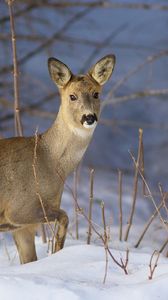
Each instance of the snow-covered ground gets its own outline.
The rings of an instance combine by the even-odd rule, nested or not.
[[[0,299],[3,300],[15,299],[20,300],[38,300],[57,299],[61,300],[94,299],[126,299],[128,296],[130,300],[135,299],[139,300],[146,299],[158,299],[167,300],[168,291],[168,287],[167,283],[168,279],[167,259],[163,257],[160,258],[153,280],[148,280],[150,254],[142,252],[136,253],[131,251],[130,255],[128,268],[129,274],[125,275],[115,264],[109,261],[109,264],[106,284],[102,284],[105,267],[105,257],[103,247],[92,245],[83,245],[79,242],[72,245],[67,244],[63,250],[46,258],[46,247],[42,245],[40,240],[37,240],[38,253],[41,258],[39,261],[25,265],[20,266],[13,262],[7,262],[7,258],[1,254],[0,291]],[[121,251],[112,250],[116,258],[124,257],[126,255]]]
[[[95,176],[95,200],[93,210],[93,220],[97,229],[102,232],[100,200],[105,201],[106,222],[110,223],[110,216],[112,216],[112,223],[110,231],[110,239],[109,246],[114,256],[118,261],[122,258],[124,262],[126,255],[126,249],[129,248],[128,276],[109,258],[106,282],[104,285],[103,282],[105,271],[105,252],[101,242],[95,235],[92,236],[91,245],[86,245],[88,223],[79,216],[79,238],[78,242],[75,238],[73,222],[73,199],[66,188],[63,197],[63,206],[68,212],[71,221],[64,249],[57,253],[52,255],[47,254],[47,245],[42,243],[41,237],[36,237],[36,244],[39,261],[24,265],[20,265],[15,247],[9,235],[3,234],[0,235],[0,300],[9,300],[13,299],[22,300],[50,300],[55,299],[59,300],[94,299],[108,299],[119,300],[124,299],[151,300],[159,299],[164,300],[168,300],[168,258],[165,257],[166,250],[160,257],[152,280],[147,279],[150,274],[149,265],[151,255],[154,250],[159,250],[166,238],[167,234],[166,230],[161,226],[159,219],[155,221],[147,233],[142,243],[137,250],[134,246],[146,221],[151,214],[153,207],[149,200],[139,197],[137,201],[135,218],[133,223],[128,242],[119,242],[118,237],[119,230],[118,225],[118,215],[117,186],[116,175],[109,172],[98,171]],[[89,183],[88,170],[84,170],[81,175],[78,197],[79,204],[87,213]],[[126,227],[126,223],[131,203],[131,188],[132,178],[125,177],[123,189],[124,234]],[[70,179],[67,185],[71,185],[72,180]]]

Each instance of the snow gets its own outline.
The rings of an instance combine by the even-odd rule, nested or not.
[[[1,268],[0,281],[0,295],[2,300],[15,299],[30,299],[35,300],[42,299],[62,299],[66,300],[85,299],[125,299],[126,296],[130,299],[154,299],[167,299],[168,287],[167,282],[168,278],[167,259],[163,257],[160,258],[153,280],[148,280],[150,254],[141,252],[137,253],[131,251],[129,259],[129,274],[125,275],[122,270],[117,267],[111,260],[109,263],[106,284],[102,283],[104,275],[105,265],[105,256],[103,247],[92,245],[68,245],[61,251],[48,257],[42,257],[39,261],[20,266],[12,264]],[[125,253],[122,251],[112,250],[113,254],[118,260],[121,256],[125,257]],[[37,244],[39,253],[43,252],[47,245],[42,245],[38,237]],[[4,264],[5,256],[0,263]]]
[[[0,234],[0,300],[9,300],[13,299],[22,300],[75,300],[83,299],[87,300],[100,299],[109,300],[113,299],[146,300],[157,300],[155,299],[167,300],[168,290],[168,260],[165,256],[165,253],[161,254],[152,281],[148,277],[150,273],[149,266],[151,255],[155,249],[159,250],[166,238],[167,233],[158,220],[155,221],[147,233],[142,243],[138,249],[133,248],[145,223],[152,210],[152,204],[140,197],[137,200],[135,217],[128,241],[129,242],[118,241],[118,233],[117,186],[116,175],[104,171],[100,171],[95,173],[95,201],[93,209],[93,220],[95,225],[99,232],[103,232],[101,223],[100,204],[100,199],[103,199],[105,203],[105,210],[108,221],[112,210],[113,214],[113,223],[110,230],[110,237],[109,246],[112,253],[119,262],[122,257],[124,262],[126,255],[126,249],[129,248],[128,275],[109,258],[106,282],[103,284],[106,260],[104,247],[99,239],[93,233],[91,241],[91,245],[86,245],[88,223],[81,217],[79,217],[79,241],[74,238],[73,213],[73,201],[70,194],[66,188],[63,197],[62,204],[70,216],[70,225],[64,249],[55,254],[50,255],[47,250],[47,244],[43,244],[40,236],[36,236],[36,247],[39,260],[25,265],[20,265],[17,252],[9,234]],[[89,185],[88,170],[84,169],[82,173],[78,193],[78,200],[81,207],[86,209],[88,205],[88,193]],[[126,223],[131,202],[131,185],[132,179],[127,176],[124,180],[123,193],[123,209],[125,218],[123,230],[125,233]],[[68,185],[72,185],[72,177],[68,181]]]

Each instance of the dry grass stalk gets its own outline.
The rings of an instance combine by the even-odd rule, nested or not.
[[[162,253],[165,248],[168,244],[168,239],[166,239],[166,240],[162,246],[159,251],[159,253]],[[168,252],[166,256],[168,257]]]
[[[167,199],[168,198],[163,195],[167,194],[168,196],[168,193],[164,193],[163,189],[161,184],[159,182],[159,187],[160,193],[162,197],[164,206],[167,216],[168,218],[168,207],[166,201]]]
[[[105,212],[105,208],[103,200],[101,203],[102,216],[102,220],[104,232],[104,239],[107,243],[108,237],[106,227]]]
[[[126,250],[126,254],[125,263],[121,257],[120,260],[124,270],[125,270],[125,274],[128,274],[127,268],[129,260],[129,249]]]
[[[16,39],[15,31],[15,27],[13,13],[13,6],[12,6],[14,2],[13,0],[8,0],[7,2],[9,10],[10,21],[11,35],[12,44],[13,58],[13,67],[14,85],[14,109],[15,127],[15,134],[19,136],[21,136],[23,135],[23,131],[20,116],[20,111],[19,92],[19,73],[17,59]]]
[[[119,203],[119,240],[122,241],[122,237],[123,225],[123,219],[122,204],[122,171],[120,170],[118,170],[118,187]]]
[[[136,244],[135,243],[135,248],[137,248],[140,244],[146,233],[151,224],[158,214],[158,213],[163,206],[164,204],[163,199],[162,201],[157,208],[149,219],[143,231],[142,232],[142,233],[139,238]],[[167,198],[167,195],[166,196]]]
[[[93,197],[94,181],[94,169],[91,169],[90,172],[90,190],[89,205],[89,211],[88,216],[89,224],[88,231],[87,244],[90,244],[91,240],[92,230],[91,221],[92,223],[92,213],[93,201]]]
[[[157,266],[158,261],[160,256],[160,253],[159,252],[155,250],[152,255],[150,259],[149,267],[150,271],[150,275],[148,277],[149,280],[152,280],[153,278],[154,273]],[[154,263],[152,267],[152,263],[155,253],[157,255],[156,258],[155,262]]]
[[[107,251],[113,261],[117,266],[123,270],[125,274],[128,274],[127,268],[128,262],[127,264],[122,262],[120,263],[114,256],[109,248],[108,244],[107,246],[104,239],[104,238],[95,227],[93,223],[88,217],[85,213],[83,209],[79,206],[78,202],[74,195],[73,191],[66,183],[65,186],[68,189],[77,205],[78,210],[88,223],[91,227],[91,228],[97,236],[102,242],[104,247],[106,246],[107,247]],[[126,256],[126,261],[127,259],[127,254]]]
[[[143,138],[141,144],[141,149],[140,150],[141,152],[140,157],[141,155],[140,164],[140,168],[142,173],[145,179],[145,170],[144,155],[144,149]],[[145,185],[143,181],[142,180],[143,192],[143,196],[147,196],[146,191]]]
[[[125,236],[125,241],[129,240],[128,239],[129,234],[132,224],[134,214],[135,210],[136,198],[137,198],[138,182],[138,170],[140,165],[141,157],[142,141],[143,135],[143,131],[140,127],[139,132],[139,141],[138,152],[138,156],[137,158],[134,178],[133,193],[133,198],[131,210],[128,222],[128,224]]]
[[[48,219],[44,205],[41,195],[40,196],[39,184],[36,171],[37,154],[37,150],[38,140],[37,130],[36,129],[35,136],[35,141],[34,152],[32,168],[33,168],[33,173],[35,181],[36,189],[36,194],[40,202],[44,216],[44,218],[49,228],[52,235],[53,240],[55,240],[55,233],[51,224],[48,220]]]
[[[161,223],[167,232],[168,232],[168,228],[166,224],[165,223],[165,222],[160,213],[160,211],[159,211],[155,201],[152,194],[148,184],[143,175],[140,169],[137,165],[136,161],[132,153],[130,152],[129,152],[134,164],[138,171],[142,179],[145,184],[146,190],[147,190],[148,196],[151,200],[154,206],[158,213],[159,218],[161,222]]]
[[[75,222],[75,232],[76,238],[78,241],[79,237],[79,224],[78,215],[78,211],[77,207],[76,202],[74,202],[74,206]],[[77,193],[78,177],[78,167],[74,172],[74,194],[76,199],[78,198]]]
[[[103,284],[105,284],[107,276],[108,264],[108,253],[107,249],[108,245],[108,239],[106,223],[105,216],[105,210],[104,203],[102,200],[101,204],[102,216],[102,220],[104,232],[104,240],[105,244],[104,242],[105,255],[106,259],[105,268],[105,273],[104,275]]]
[[[109,242],[111,238],[111,228],[113,224],[113,217],[114,216],[110,215],[109,223],[107,227],[107,238]]]

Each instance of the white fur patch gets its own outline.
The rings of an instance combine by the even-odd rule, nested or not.
[[[84,127],[88,129],[94,129],[96,127],[97,123],[97,121],[94,121],[94,123],[89,125],[86,121],[85,121],[83,124]]]
[[[71,129],[74,134],[83,138],[87,138],[89,134],[89,132],[83,129],[75,127],[71,127]]]
[[[81,137],[82,138],[86,138],[91,135],[92,135],[95,128],[97,124],[96,120],[93,124],[89,125],[85,122],[84,121],[83,126],[85,129],[80,128],[71,126],[69,126],[72,132],[76,135]],[[90,129],[91,130],[86,130],[86,129]]]

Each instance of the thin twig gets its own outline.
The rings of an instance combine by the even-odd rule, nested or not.
[[[142,232],[136,244],[135,243],[135,248],[139,247],[139,246],[141,242],[144,237],[144,236],[146,233],[151,224],[158,214],[158,213],[163,206],[164,204],[162,199],[162,202],[160,204],[149,219],[146,225],[145,226],[145,227]]]
[[[123,219],[122,204],[122,171],[120,170],[118,170],[118,188],[119,204],[119,240],[122,241],[122,237],[123,225]]]
[[[165,193],[164,194],[163,189],[160,183],[159,184],[159,189],[162,197],[165,210],[167,214],[167,218],[168,216],[168,208],[166,203],[167,197],[165,197],[165,194],[167,195],[168,193]]]
[[[142,173],[140,169],[137,165],[136,161],[132,153],[129,151],[131,157],[135,166],[139,173],[139,174],[144,182],[145,184],[146,189],[148,193],[148,197],[151,199],[154,206],[158,213],[158,215],[161,221],[161,223],[165,229],[166,231],[167,232],[168,232],[168,228],[165,223],[165,222],[162,217],[160,213],[160,211],[159,211],[154,199],[148,184]]]
[[[167,56],[168,54],[168,49],[161,51],[153,55],[148,56],[143,62],[143,63],[138,64],[135,68],[131,70],[122,78],[117,82],[109,93],[107,97],[109,99],[114,92],[115,91],[125,83],[129,78],[133,76],[144,67],[148,64],[150,64],[154,62],[156,60],[163,56]]]
[[[103,101],[102,105],[102,109],[107,105],[111,104],[113,105],[117,104],[124,103],[131,100],[135,100],[139,98],[150,97],[159,97],[157,96],[166,97],[168,94],[168,89],[164,88],[162,89],[156,89],[144,90],[135,92],[128,95],[120,96],[112,96],[112,95],[106,100]]]
[[[140,168],[142,173],[145,179],[145,169],[144,154],[144,150],[143,139],[141,143],[141,147],[140,152],[141,150],[140,158],[141,156],[140,163]],[[142,180],[142,184],[143,188],[142,187],[143,192],[143,196],[147,196],[146,191],[145,185],[143,181]]]
[[[126,254],[125,263],[122,258],[120,260],[123,266],[127,273],[125,274],[128,274],[127,268],[129,260],[129,249],[126,250]]]
[[[108,253],[107,249],[108,245],[108,239],[106,227],[105,212],[104,202],[102,200],[101,205],[102,217],[102,221],[104,230],[104,237],[105,245],[104,243],[105,255],[106,259],[105,266],[105,272],[103,282],[103,284],[105,284],[107,276],[108,264]]]
[[[150,271],[150,275],[148,276],[149,280],[152,280],[153,278],[154,273],[157,266],[158,261],[160,256],[160,253],[159,252],[155,250],[152,255],[150,259],[149,267]],[[157,254],[157,256],[153,266],[152,267],[152,262],[155,254]]]
[[[105,214],[105,210],[104,203],[102,200],[101,204],[102,216],[102,220],[104,232],[104,240],[107,241],[108,240],[107,235],[106,225]]]
[[[93,199],[93,195],[94,179],[94,169],[91,169],[90,172],[90,190],[89,205],[89,212],[88,216],[89,222],[88,235],[87,240],[87,244],[90,244],[91,241],[92,229],[91,223],[92,219],[92,215]]]
[[[77,206],[75,201],[74,205],[75,221],[75,228],[76,238],[78,241],[79,237],[79,224],[78,215],[78,211]],[[78,167],[77,167],[74,172],[74,194],[76,199],[78,199],[77,193],[78,177]]]
[[[125,241],[129,240],[128,239],[129,234],[131,226],[132,226],[133,217],[134,215],[136,202],[138,186],[138,171],[141,158],[141,147],[143,136],[143,130],[141,129],[139,129],[139,142],[138,151],[138,155],[136,163],[135,173],[134,178],[133,193],[133,197],[131,210],[128,222],[128,224],[125,236]]]
[[[168,244],[168,239],[166,239],[166,240],[162,246],[159,251],[159,253],[162,253],[165,248]]]

